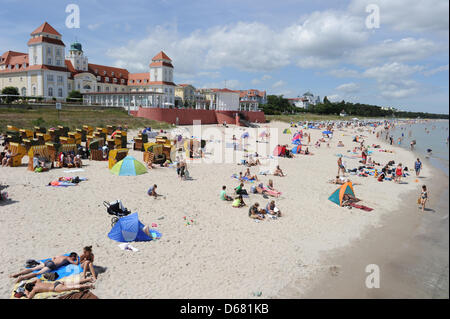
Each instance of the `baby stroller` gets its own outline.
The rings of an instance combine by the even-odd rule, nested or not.
[[[121,217],[128,216],[131,212],[123,206],[121,200],[116,200],[116,201],[109,203],[105,201],[103,203],[104,205],[107,209],[108,214],[113,215],[111,219],[111,227],[113,227]]]

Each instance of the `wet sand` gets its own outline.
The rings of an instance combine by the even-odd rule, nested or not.
[[[355,240],[348,247],[334,251],[322,256],[320,264],[324,265],[317,276],[318,280],[314,286],[303,294],[296,293],[296,285],[301,285],[300,281],[295,282],[288,286],[280,292],[278,298],[356,298],[360,299],[373,298],[449,298],[449,254],[448,181],[448,177],[439,170],[431,169],[432,174],[425,179],[427,184],[434,190],[429,207],[423,214],[416,204],[418,193],[412,192],[400,198],[392,198],[392,200],[401,200],[404,204],[397,212],[384,216],[381,221],[381,227],[368,229],[361,239]],[[375,264],[379,266],[380,272],[380,288],[366,288],[366,279],[369,274],[366,270],[368,264]]]

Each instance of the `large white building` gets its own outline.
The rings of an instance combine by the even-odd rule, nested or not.
[[[169,57],[162,51],[153,57],[149,67],[149,72],[143,73],[131,73],[125,69],[89,63],[80,43],[73,43],[66,56],[65,46],[61,34],[46,22],[31,33],[31,37],[28,43],[28,53],[8,51],[0,56],[0,90],[9,86],[16,87],[21,96],[41,98],[45,100],[65,100],[71,90],[78,90],[83,94],[85,103],[136,108],[140,105],[148,107],[170,107],[174,105],[174,99],[173,66]]]

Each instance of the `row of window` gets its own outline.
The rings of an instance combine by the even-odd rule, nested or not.
[[[49,97],[53,97],[54,95],[54,91],[52,87],[49,87],[48,90],[48,95]],[[63,97],[63,90],[62,88],[58,88],[57,93],[57,97]]]
[[[113,70],[111,73],[111,77],[114,77],[115,76],[115,72]],[[107,71],[105,70],[102,72],[105,77],[107,75]],[[98,74],[98,69],[94,69],[95,74]],[[122,73],[119,73],[118,76],[119,78],[122,77]]]

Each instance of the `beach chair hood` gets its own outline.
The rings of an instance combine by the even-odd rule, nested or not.
[[[108,234],[108,237],[113,240],[120,242],[145,241],[149,241],[153,239],[150,237],[142,230],[144,226],[138,219],[138,214],[137,212],[121,218],[120,218]]]

